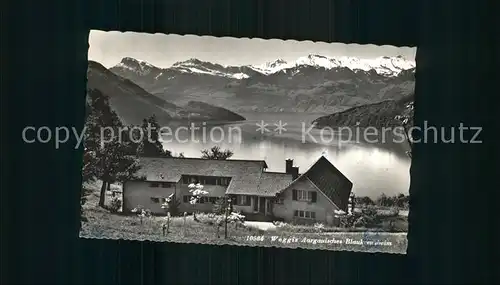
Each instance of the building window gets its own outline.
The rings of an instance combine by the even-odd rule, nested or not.
[[[197,183],[201,183],[200,179],[198,177],[189,175],[184,175],[183,174],[182,179],[183,184]]]
[[[202,204],[207,203],[212,203],[212,204],[216,202],[217,198],[217,197],[201,196],[198,201],[198,203]]]
[[[302,201],[310,201],[311,199],[311,192],[302,190],[298,190],[297,193],[297,200]]]
[[[239,199],[238,204],[241,205],[245,205],[247,200],[247,197],[245,196],[238,196]]]
[[[152,203],[158,203],[162,204],[166,203],[167,199],[168,198],[158,197],[152,197],[150,198]]]
[[[247,197],[242,195],[238,195],[240,196],[237,196],[236,203],[238,205],[245,205],[247,200]]]
[[[228,186],[229,184],[230,179],[225,177],[220,178],[218,180],[218,184],[222,186]]]
[[[192,196],[190,195],[187,195],[183,196],[183,202],[185,203],[189,203],[191,199]]]
[[[317,192],[313,191],[298,190],[294,189],[292,195],[293,196],[292,199],[298,201],[305,201],[315,203],[317,199]]]
[[[315,212],[308,211],[296,210],[294,212],[294,216],[298,218],[311,219],[315,219]]]
[[[239,195],[237,196],[236,197],[236,205],[243,206],[250,206],[251,204],[251,197],[249,196],[243,195]]]
[[[204,180],[204,184],[209,185],[217,185],[217,178],[215,177],[205,177]]]
[[[150,185],[150,187],[155,188],[159,187],[159,183],[157,182],[151,182]]]
[[[162,188],[168,188],[172,187],[173,183],[169,182],[162,182],[161,185]]]
[[[203,185],[213,185],[228,186],[230,181],[230,178],[225,177],[207,176],[200,176],[200,177],[189,175],[183,175],[182,178],[182,183],[185,184],[195,183],[199,183]]]

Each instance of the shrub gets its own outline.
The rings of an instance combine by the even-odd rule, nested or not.
[[[378,214],[379,216],[384,217],[395,217],[399,216],[399,209],[394,207],[388,210],[384,211],[383,212]]]
[[[369,206],[367,207],[366,207],[361,210],[361,214],[365,216],[373,217],[377,216],[377,209],[373,206]]]
[[[325,228],[324,224],[318,223],[316,223],[315,222],[314,227],[316,230],[321,231]]]
[[[285,222],[281,221],[274,221],[272,222],[275,227],[283,227],[287,225]]]
[[[167,211],[170,215],[172,217],[180,216],[180,206],[181,202],[177,199],[176,200],[174,194],[170,195],[162,205],[161,207]]]
[[[173,199],[169,206],[168,210],[169,212],[172,217],[176,217],[181,215],[180,208],[181,202],[177,199]]]
[[[225,220],[225,215],[220,215],[212,213],[199,213],[197,216],[198,221],[202,223],[208,224],[210,225],[223,224]],[[233,212],[227,216],[228,225],[229,224],[241,224],[244,222],[245,216],[240,214],[240,213]]]
[[[117,197],[113,197],[110,202],[109,209],[110,212],[115,213],[116,213],[121,209],[122,205],[122,201]]]
[[[349,228],[339,227],[334,227],[320,226],[320,223],[313,226],[309,225],[296,225],[279,222],[274,224],[276,225],[277,231],[291,233],[320,233],[343,232],[364,232],[368,231],[373,232],[379,232],[384,230],[382,229],[374,228],[354,227]]]
[[[323,225],[319,223],[318,223],[314,225],[298,225],[290,224],[282,222],[274,222],[274,223],[278,230],[285,232],[304,233],[313,233],[324,232],[327,228]]]
[[[198,213],[196,216],[197,221],[201,223],[210,224],[215,224],[216,219],[218,215],[211,213]]]
[[[213,206],[213,213],[220,215],[224,214],[226,205],[226,199],[224,198],[220,198],[216,200]]]
[[[245,216],[240,213],[236,212],[232,212],[229,216],[228,214],[228,223],[239,224],[240,224],[244,223],[245,219]]]
[[[152,217],[151,211],[148,209],[146,209],[140,205],[137,206],[137,207],[131,210],[132,213],[136,213],[140,220],[141,226],[143,223],[144,218],[148,218]]]

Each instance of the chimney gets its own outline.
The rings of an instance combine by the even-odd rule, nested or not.
[[[292,175],[292,179],[294,180],[299,177],[298,173],[299,171],[298,167],[294,167],[293,164],[293,160],[291,159],[287,159],[286,162],[286,168],[285,172]]]
[[[293,164],[293,159],[286,159],[286,165],[285,172],[289,174],[293,173],[292,172]]]

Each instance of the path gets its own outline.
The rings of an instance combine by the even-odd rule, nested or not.
[[[246,221],[243,223],[247,226],[255,228],[266,231],[268,230],[272,230],[276,229],[276,227],[273,223],[269,222],[264,222],[250,221]]]

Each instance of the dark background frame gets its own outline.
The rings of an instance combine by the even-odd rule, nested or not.
[[[460,122],[470,126],[482,126],[484,136],[494,124],[490,117],[493,113],[492,94],[487,83],[493,80],[489,70],[496,55],[487,47],[496,43],[486,32],[492,27],[492,10],[486,2],[467,3],[433,1],[301,0],[164,0],[152,1],[124,0],[20,1],[9,3],[11,11],[2,15],[2,44],[7,43],[10,47],[2,50],[2,113],[2,159],[1,226],[2,284],[159,284],[226,284],[449,283],[493,280],[494,273],[479,260],[495,256],[489,246],[497,237],[487,233],[492,224],[492,197],[495,187],[489,186],[495,173],[491,144],[467,145],[417,144],[414,149],[411,171],[411,202],[408,256],[398,255],[240,247],[101,240],[82,240],[78,239],[81,159],[82,152],[68,144],[57,150],[50,144],[23,144],[20,134],[24,126],[72,126],[83,128],[86,63],[89,29],[244,37],[271,38],[401,46],[417,46],[416,99],[415,124],[422,126],[424,120],[436,126],[457,126]],[[485,218],[473,219],[472,231],[465,228],[476,206],[481,207]]]

